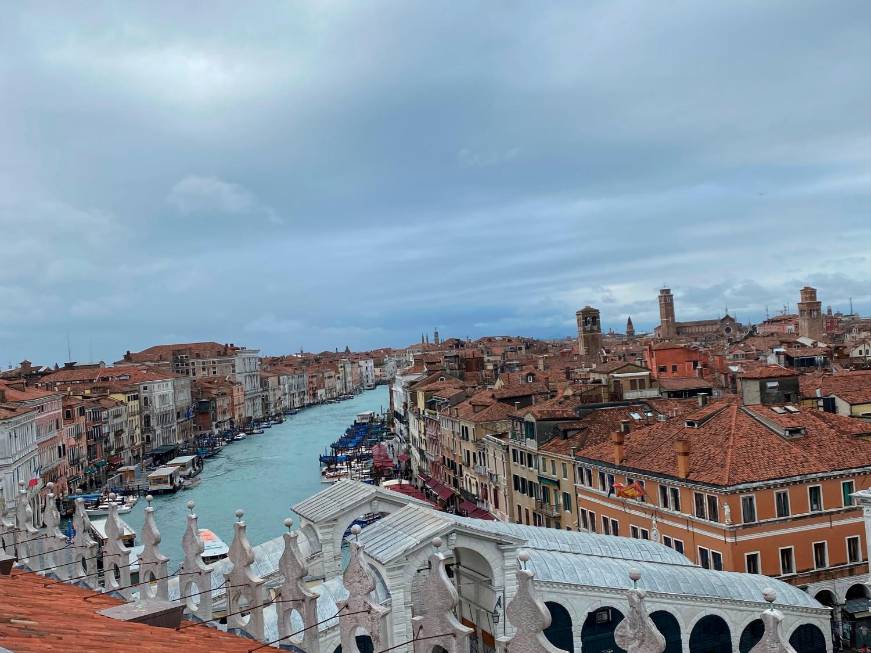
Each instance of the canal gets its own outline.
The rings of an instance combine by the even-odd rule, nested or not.
[[[171,558],[174,569],[182,560],[181,540],[186,524],[186,502],[194,500],[200,528],[210,528],[229,545],[233,535],[234,511],[240,508],[244,510],[249,539],[253,546],[284,533],[283,520],[290,515],[298,525],[298,517],[291,515],[290,506],[326,487],[321,482],[317,456],[342,434],[358,413],[369,410],[379,412],[388,408],[388,386],[381,385],[350,400],[308,408],[258,435],[228,445],[218,455],[206,460],[200,484],[191,490],[155,497],[153,504],[161,537],[161,552]],[[122,517],[137,533],[136,544],[141,544],[140,537],[146,504],[144,498],[140,498],[133,510]]]

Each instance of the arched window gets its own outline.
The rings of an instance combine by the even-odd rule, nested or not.
[[[741,634],[739,642],[739,653],[748,653],[762,638],[764,634],[764,624],[761,619],[756,619],[745,627]]]
[[[665,638],[666,642],[666,646],[664,653],[682,653],[681,629],[677,619],[670,613],[666,611],[654,611],[650,616],[654,624]]]
[[[623,620],[624,616],[620,611],[612,607],[602,607],[588,614],[582,629],[582,653],[605,653],[606,651],[617,652],[624,651],[616,643],[614,639],[614,631],[617,625]]]
[[[732,653],[731,634],[727,623],[720,617],[716,615],[707,615],[697,622],[693,628],[690,636],[689,647],[690,653]]]
[[[817,626],[810,624],[803,624],[796,629],[790,637],[789,642],[792,647],[796,650],[796,653],[825,653],[826,649],[826,644],[824,636],[822,632]]]
[[[551,623],[544,631],[545,636],[551,644],[569,653],[573,653],[574,647],[572,625],[571,617],[565,607],[558,603],[549,601],[545,603],[551,616]]]

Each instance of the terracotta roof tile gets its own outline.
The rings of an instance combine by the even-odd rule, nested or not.
[[[97,653],[153,653],[157,651],[183,651],[187,653],[246,653],[252,646],[252,641],[202,626],[187,628],[180,631],[115,620],[98,614],[99,610],[120,604],[120,600],[72,585],[60,584],[44,589],[45,578],[33,573],[24,573],[11,578],[4,578],[0,586],[0,642],[2,646],[18,653],[36,653],[66,651]],[[87,601],[82,600],[88,596],[94,597]]]

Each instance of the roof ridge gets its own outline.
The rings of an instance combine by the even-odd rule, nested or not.
[[[733,459],[735,444],[735,434],[738,412],[738,406],[733,404],[731,407],[733,408],[733,412],[731,421],[725,468],[725,476],[727,483],[731,482],[731,470]]]

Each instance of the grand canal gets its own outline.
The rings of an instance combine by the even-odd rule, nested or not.
[[[201,476],[202,482],[191,490],[155,497],[153,504],[161,537],[161,551],[178,564],[182,557],[181,540],[186,523],[186,502],[195,501],[200,527],[211,529],[229,545],[232,539],[235,510],[243,508],[250,542],[255,545],[284,533],[282,521],[291,514],[290,506],[325,487],[321,482],[317,456],[342,434],[358,413],[368,410],[379,412],[388,407],[388,386],[382,386],[358,395],[352,400],[308,408],[259,435],[226,446],[218,455],[207,460]],[[122,518],[139,534],[143,524],[145,500],[141,498],[133,510]]]

